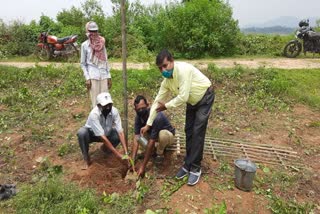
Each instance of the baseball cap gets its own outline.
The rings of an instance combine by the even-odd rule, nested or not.
[[[91,31],[98,31],[98,29],[99,29],[97,24],[96,23],[96,22],[91,21],[87,23],[86,26],[86,30]]]
[[[111,103],[113,103],[113,101],[112,101],[110,93],[106,92],[102,92],[104,93],[100,93],[97,97],[97,104],[99,104],[103,106],[107,105]]]

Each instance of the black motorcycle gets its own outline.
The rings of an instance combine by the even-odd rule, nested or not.
[[[318,53],[320,53],[320,34],[319,32],[315,32],[312,27],[309,26],[309,20],[303,20],[299,22],[299,29],[297,30],[295,35],[296,39],[291,41],[285,46],[284,51],[284,56],[288,57],[289,58],[293,58],[297,57],[303,50],[304,55],[306,55],[306,52],[312,52],[313,54]]]

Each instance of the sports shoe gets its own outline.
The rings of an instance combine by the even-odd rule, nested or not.
[[[198,183],[199,180],[201,175],[201,168],[199,172],[194,172],[190,171],[189,174],[188,182],[187,184],[191,186],[193,186]]]
[[[176,178],[179,179],[185,178],[184,177],[189,175],[189,171],[183,167],[182,166],[176,175]]]
[[[161,164],[164,160],[164,155],[157,155],[154,160],[155,164]]]

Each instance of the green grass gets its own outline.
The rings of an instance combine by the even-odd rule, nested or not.
[[[16,213],[26,214],[41,213],[45,214],[64,213],[76,214],[81,213],[98,213],[99,209],[102,209],[101,205],[99,205],[99,199],[92,190],[83,190],[73,184],[69,183],[65,183],[62,179],[58,177],[54,177],[47,180],[43,182],[39,182],[34,185],[27,185],[23,186],[17,195],[13,199],[6,202],[6,204],[0,205],[7,208],[14,207]]]
[[[293,200],[285,200],[279,197],[275,196],[274,195],[271,199],[271,203],[270,208],[272,212],[272,213],[279,214],[293,214],[291,213],[300,214],[313,213],[315,206],[314,204],[308,202],[304,203],[299,203]]]
[[[58,68],[53,66],[29,68],[19,68],[4,66],[0,66],[0,105],[1,109],[0,120],[0,134],[18,131],[33,146],[32,150],[46,142],[57,148],[57,155],[63,156],[73,152],[75,148],[71,144],[72,135],[71,131],[65,132],[66,136],[61,138],[64,142],[58,145],[56,133],[63,126],[64,120],[70,119],[79,124],[85,120],[88,112],[72,112],[73,106],[69,110],[64,107],[72,100],[86,100],[87,96],[81,69],[77,66],[63,66]],[[227,112],[231,105],[238,106],[236,113],[240,115],[242,111],[261,110],[280,111],[295,103],[303,103],[317,110],[320,110],[320,72],[316,69],[291,70],[269,69],[262,68],[256,69],[245,69],[239,66],[228,69],[220,69],[211,64],[205,73],[217,84],[217,98],[221,100],[214,105],[216,111]],[[150,183],[142,184],[137,190],[118,197],[114,195],[97,196],[93,191],[80,189],[76,186],[54,176],[43,181],[42,176],[60,171],[60,166],[46,168],[33,185],[26,184],[15,198],[1,205],[0,208],[19,213],[94,213],[109,210],[115,213],[134,213],[137,202],[143,202],[144,198],[150,193]],[[272,209],[276,210],[289,210],[292,206],[298,210],[310,210],[311,205],[289,201],[273,193],[267,193],[268,188],[272,190],[278,188],[285,192],[299,179],[294,175],[277,174],[260,178],[256,191],[274,199],[270,201]],[[162,78],[158,70],[153,68],[149,70],[128,70],[128,96],[131,100],[138,94],[142,94],[149,98],[154,98],[159,88]],[[121,112],[123,108],[123,84],[121,71],[113,71],[112,76],[113,85],[111,91],[115,105]],[[233,187],[231,167],[227,164],[222,162],[219,168],[220,177],[215,180],[219,182],[214,188],[228,190]],[[18,155],[11,149],[9,140],[0,145],[0,152],[2,160],[9,164]],[[179,182],[172,185],[165,186],[159,200],[165,200],[170,198],[171,194],[182,186]],[[319,128],[319,121],[315,120],[310,126]],[[222,116],[228,122],[233,122],[231,117]],[[176,116],[174,123],[180,118]],[[214,132],[220,133],[219,129]]]
[[[251,107],[262,110],[267,109],[271,110],[273,109],[286,108],[286,104],[296,102],[305,104],[320,111],[320,69],[306,69],[292,70],[257,68],[259,69],[245,69],[240,66],[230,69],[219,69],[214,64],[210,64],[208,68],[207,75],[218,85],[223,85],[230,92],[241,94],[247,98]]]
[[[288,96],[298,101],[298,102],[306,104],[315,108],[319,110],[320,108],[320,69],[301,69],[299,70],[282,70],[278,71],[283,75],[278,79],[283,81],[290,82],[290,87],[287,88],[287,92]]]
[[[32,55],[28,56],[13,56],[0,59],[0,62],[32,62],[39,61],[39,60],[36,56]]]
[[[289,195],[299,191],[299,183],[303,180],[308,180],[312,177],[312,173],[308,171],[302,173],[301,171],[297,172],[284,171],[284,170],[276,168],[271,168],[263,167],[261,164],[260,166],[263,170],[257,174],[254,183],[254,187],[253,191],[257,194],[261,194],[265,196],[270,202],[268,207],[273,213],[286,214],[297,213],[302,214],[307,213],[311,213],[314,208],[315,208],[315,204],[311,202],[299,202],[295,200],[295,197],[290,197]]]

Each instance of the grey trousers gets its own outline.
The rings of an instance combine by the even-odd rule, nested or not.
[[[89,144],[95,142],[103,142],[101,138],[97,136],[95,136],[93,131],[90,129],[86,127],[81,127],[78,131],[77,135],[78,137],[78,141],[83,157],[83,158],[85,161],[89,160]],[[108,139],[112,144],[115,148],[119,145],[120,141],[119,136],[116,130],[117,129],[112,129],[110,133],[107,137]]]
[[[186,111],[185,133],[186,135],[186,151],[185,162],[184,167],[188,170],[195,172],[200,171],[201,163],[203,156],[204,142],[207,125],[214,101],[215,95],[213,90],[210,86],[206,92],[202,99],[194,106],[187,104]]]

